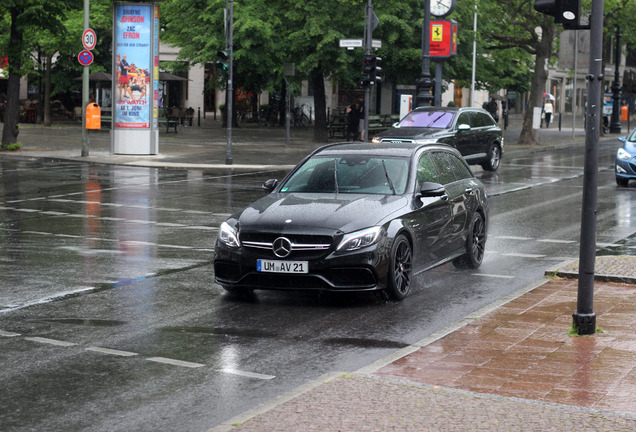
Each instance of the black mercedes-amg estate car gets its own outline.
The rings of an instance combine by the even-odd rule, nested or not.
[[[408,295],[415,274],[450,261],[460,268],[478,268],[482,262],[487,235],[488,209],[486,191],[457,150],[445,145],[388,144],[380,146],[369,143],[344,143],[324,146],[310,154],[281,181],[269,180],[264,184],[269,194],[233,215],[220,226],[214,260],[215,281],[228,291],[262,289],[314,289],[334,291],[360,291],[385,290],[394,298],[400,300]]]

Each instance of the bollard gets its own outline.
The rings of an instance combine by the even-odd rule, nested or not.
[[[562,121],[562,113],[559,113],[559,125],[558,130],[561,131]]]
[[[198,119],[197,121],[199,128],[201,124],[201,110],[199,106],[198,108]]]

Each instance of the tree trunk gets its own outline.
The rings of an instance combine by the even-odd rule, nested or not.
[[[44,120],[43,122],[44,126],[49,127],[51,126],[51,110],[50,103],[51,81],[51,70],[52,56],[46,54],[45,59],[46,64],[45,69],[45,79],[44,102]]]
[[[9,71],[7,86],[7,104],[5,108],[5,112],[4,127],[2,137],[2,143],[0,146],[0,150],[6,150],[9,145],[17,142],[18,129],[19,103],[20,75],[21,64],[20,59],[22,43],[22,34],[18,31],[17,20],[21,12],[20,7],[10,7],[11,20],[8,57]]]
[[[543,104],[543,95],[547,78],[547,63],[552,53],[552,46],[555,34],[555,24],[551,22],[541,26],[542,30],[542,38],[540,43],[537,47],[535,59],[535,66],[528,109],[523,118],[523,124],[519,140],[519,144],[539,145],[539,138],[537,130],[533,128],[533,123],[534,107],[542,108]]]
[[[328,143],[328,136],[326,112],[326,98],[324,80],[323,74],[320,70],[316,69],[312,72],[311,76],[314,92],[314,116],[315,120],[314,129],[314,141],[318,143]]]

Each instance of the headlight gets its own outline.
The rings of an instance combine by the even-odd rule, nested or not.
[[[227,246],[236,248],[240,247],[240,243],[238,239],[238,234],[235,228],[231,227],[227,222],[223,222],[220,227],[218,239]]]
[[[622,160],[629,160],[632,156],[626,151],[622,148],[620,148],[617,153],[617,158],[618,158]]]
[[[382,229],[381,227],[374,227],[346,234],[338,246],[336,251],[348,252],[353,251],[370,246],[378,242]]]
[[[373,143],[381,143],[381,137],[373,137],[371,141]]]

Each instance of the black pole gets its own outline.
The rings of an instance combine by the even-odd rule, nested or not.
[[[372,0],[368,0],[365,13],[364,36],[364,54],[367,55],[371,54],[372,50],[372,32],[371,25],[372,27],[371,18],[373,11]],[[370,85],[366,85],[364,91],[364,133],[363,141],[369,141],[369,119],[370,97]]]
[[[229,51],[229,68],[227,82],[227,92],[228,96],[226,105],[227,113],[227,134],[226,157],[225,165],[233,165],[232,148],[232,133],[233,111],[233,96],[234,98],[233,89],[233,0],[228,0],[229,8],[229,16],[228,20],[229,36],[228,35],[229,42],[227,48]]]
[[[619,25],[616,29],[615,63],[614,81],[612,85],[613,97],[613,108],[610,125],[610,133],[621,133],[620,112],[621,104],[620,106],[621,92],[622,88],[620,84],[620,76],[619,72],[621,52],[620,45],[621,34]]]
[[[603,0],[593,0],[590,21],[591,30],[590,37],[589,72],[587,76],[587,92],[589,96],[586,114],[586,132],[583,195],[580,246],[577,311],[573,315],[573,325],[579,335],[587,335],[594,334],[596,329],[596,316],[593,310],[594,278],[596,249],[596,217],[598,174],[598,148],[599,138],[601,95],[603,75],[602,64]]]
[[[417,87],[416,106],[431,106],[433,102],[434,98],[430,91],[433,86],[430,73],[430,0],[424,0],[424,17],[422,27],[422,67],[421,76],[417,82]]]

